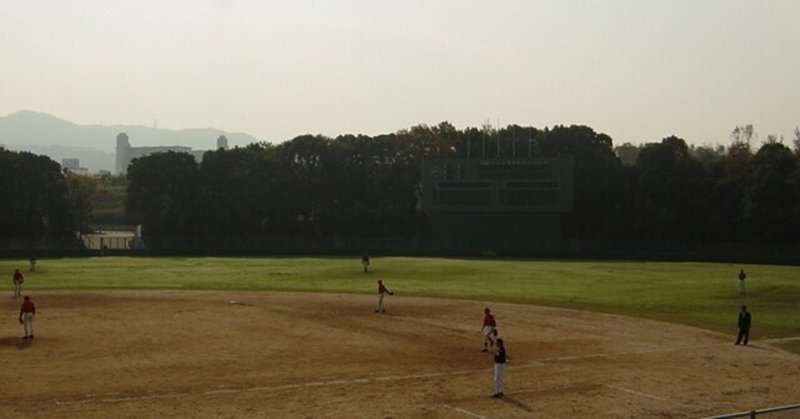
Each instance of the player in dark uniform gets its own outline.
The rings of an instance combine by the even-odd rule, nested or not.
[[[367,274],[368,270],[370,263],[370,259],[368,255],[364,254],[362,257],[362,263],[365,274],[366,272]]]
[[[491,398],[502,398],[504,395],[503,380],[506,361],[506,351],[502,337],[496,340],[496,352],[494,356],[494,392]]]
[[[749,338],[749,331],[751,324],[751,314],[747,311],[747,307],[743,305],[739,314],[738,319],[738,326],[739,330],[737,338],[735,344],[738,345],[742,343],[747,346]]]

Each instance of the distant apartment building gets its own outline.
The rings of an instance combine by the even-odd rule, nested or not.
[[[80,160],[76,158],[64,158],[61,165],[63,169],[67,169],[71,171],[80,169]]]
[[[80,166],[80,159],[76,158],[64,158],[61,165],[62,169],[74,174],[85,175],[89,175],[89,169]]]
[[[202,157],[206,150],[194,150],[190,147],[182,146],[163,146],[133,147],[130,145],[129,136],[125,133],[120,133],[117,135],[116,152],[116,173],[121,174],[127,173],[127,169],[133,159],[156,153],[173,152],[192,154],[197,162],[202,161]],[[228,149],[228,139],[222,134],[217,140],[217,149]]]

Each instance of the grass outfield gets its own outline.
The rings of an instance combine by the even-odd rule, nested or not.
[[[9,295],[13,269],[19,267],[26,276],[25,290],[64,289],[212,289],[280,290],[349,293],[375,293],[375,281],[381,279],[399,295],[498,301],[575,308],[630,315],[681,323],[732,334],[736,332],[736,317],[740,305],[747,304],[753,314],[752,338],[779,338],[800,336],[800,315],[797,310],[800,299],[800,267],[764,265],[742,265],[707,263],[506,260],[376,257],[368,274],[363,273],[359,257],[349,258],[159,258],[97,257],[39,260],[35,272],[28,272],[27,260],[0,260],[0,272],[7,273]],[[740,296],[736,276],[741,267],[747,272],[747,296]],[[800,353],[800,346],[790,342],[786,347]]]

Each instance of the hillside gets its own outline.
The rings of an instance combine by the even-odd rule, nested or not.
[[[5,145],[9,150],[26,151],[46,155],[60,163],[63,158],[80,158],[82,167],[87,167],[90,171],[107,170],[113,171],[115,165],[114,154],[117,133],[127,132],[132,146],[181,145],[191,147],[196,150],[213,149],[218,135],[226,135],[231,147],[242,146],[259,141],[255,137],[242,133],[230,133],[214,128],[198,128],[175,130],[141,126],[121,125],[79,125],[47,114],[24,110],[0,118],[0,145]]]

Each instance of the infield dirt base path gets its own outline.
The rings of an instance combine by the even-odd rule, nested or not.
[[[38,305],[35,341],[20,341],[22,330],[16,321],[20,300],[3,300],[5,319],[0,326],[0,384],[0,417],[71,417],[318,418],[512,418],[516,417],[671,418],[698,417],[800,402],[800,357],[754,342],[749,347],[733,346],[731,337],[680,325],[590,312],[508,304],[490,304],[508,348],[505,400],[492,399],[492,356],[480,351],[483,302],[396,297],[387,298],[387,314],[374,314],[375,296],[270,292],[200,291],[106,291],[98,292],[39,292],[33,296]]]

